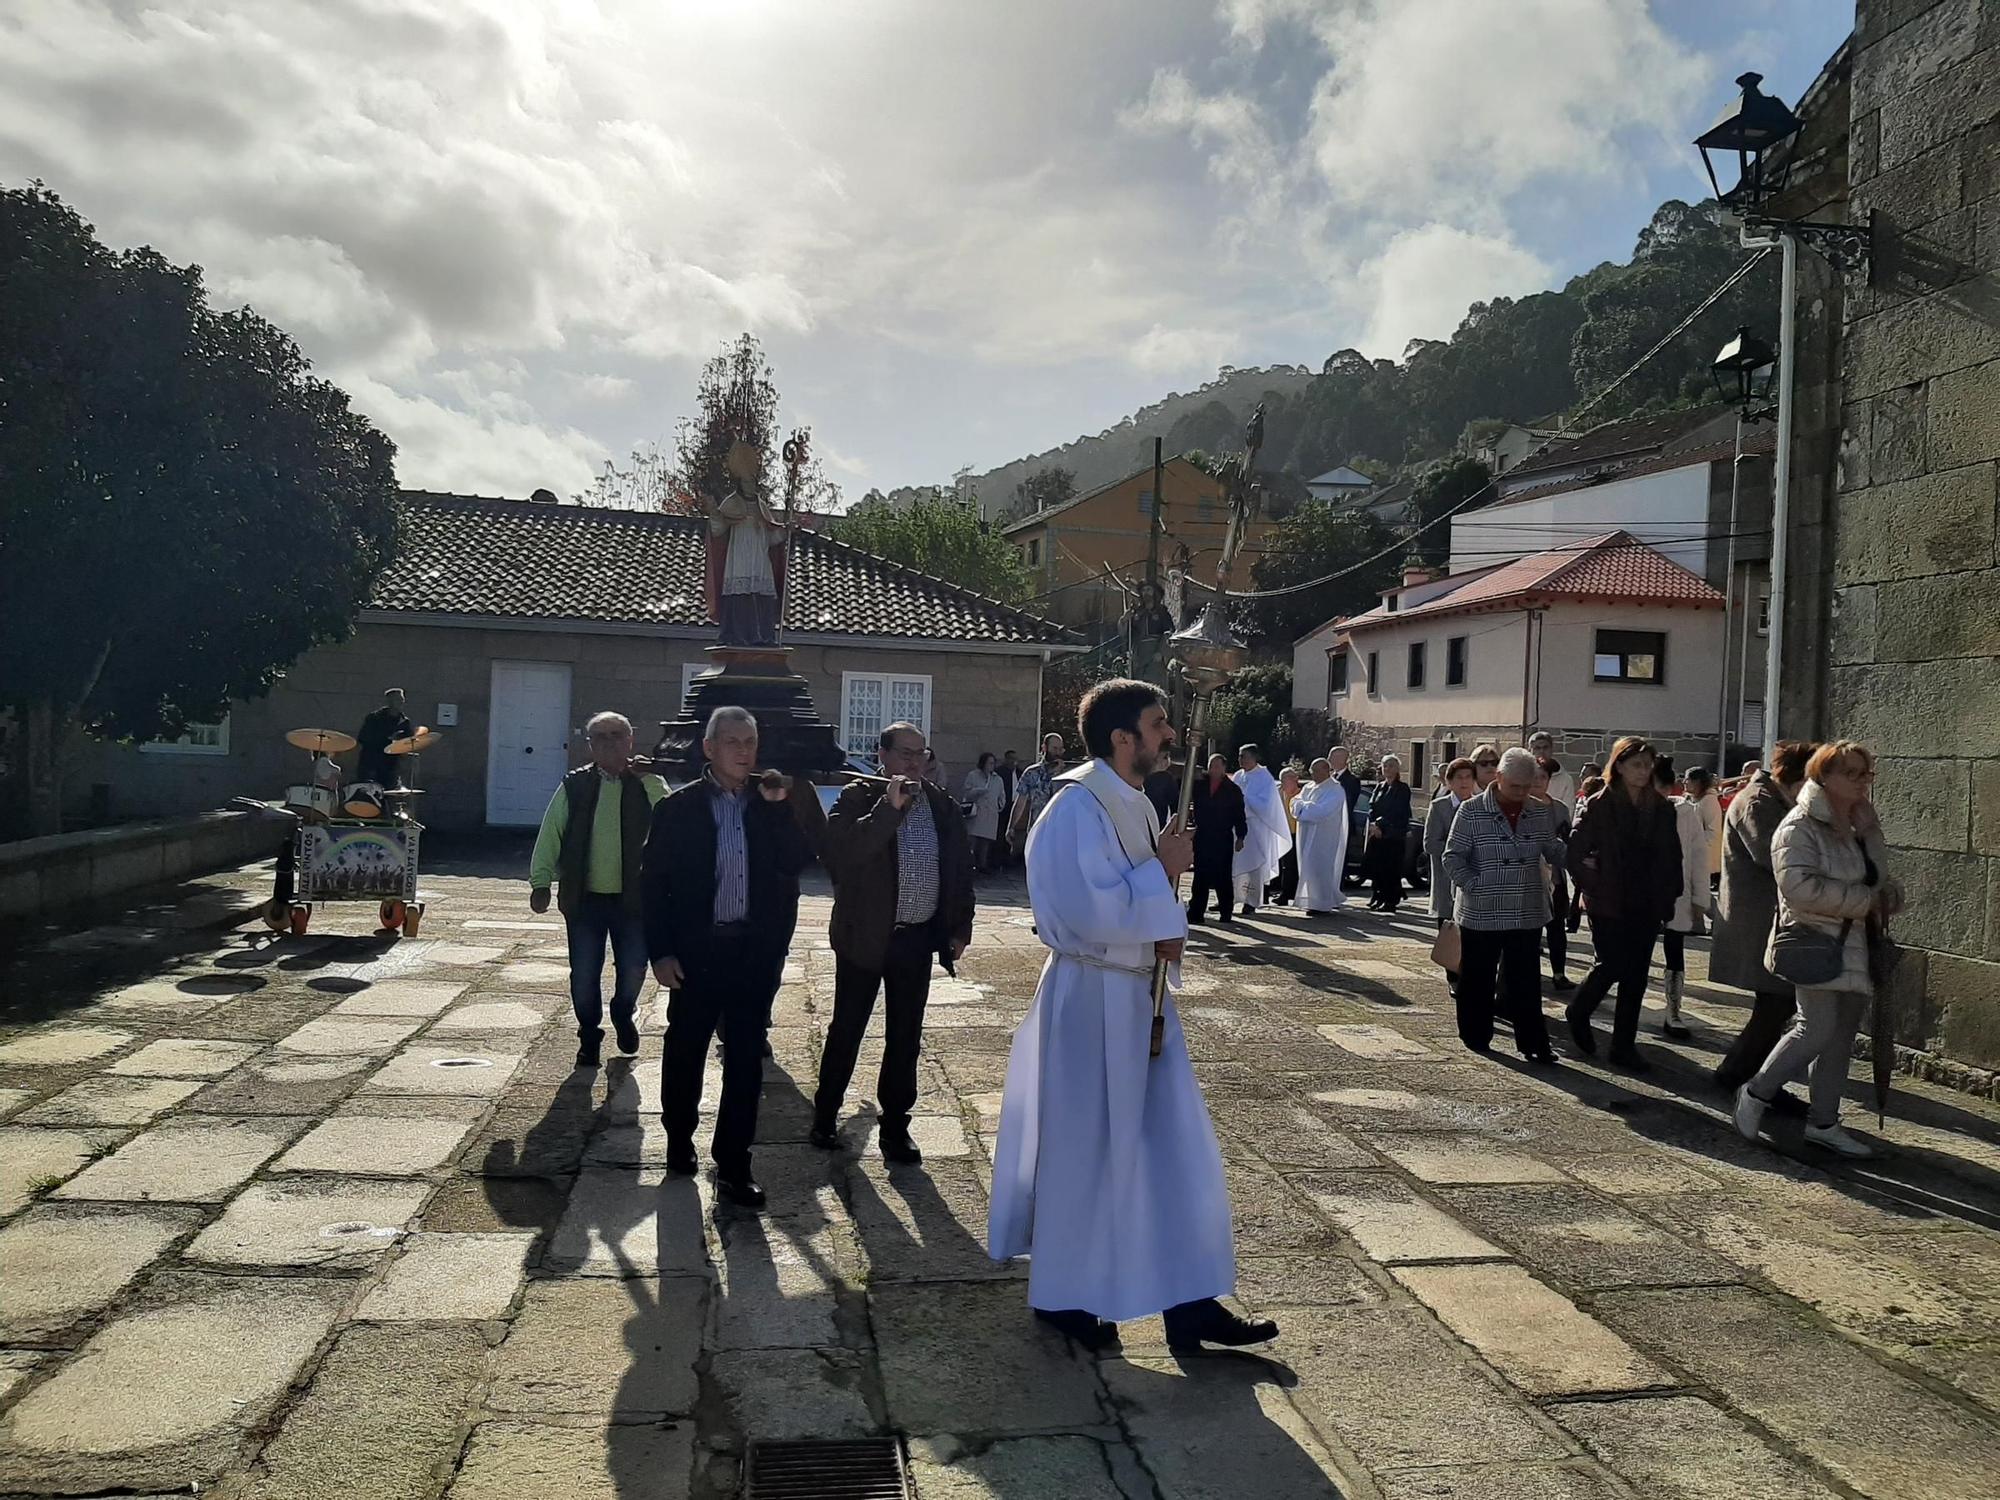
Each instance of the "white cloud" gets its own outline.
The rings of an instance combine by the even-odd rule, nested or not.
[[[1451,335],[1472,302],[1536,291],[1546,286],[1552,270],[1545,262],[1504,237],[1479,235],[1438,222],[1398,233],[1359,274],[1373,312],[1356,347],[1373,358],[1399,358],[1411,339],[1445,339]]]

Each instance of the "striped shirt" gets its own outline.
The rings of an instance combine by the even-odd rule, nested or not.
[[[917,788],[897,832],[898,883],[895,922],[899,925],[929,922],[938,906],[939,865],[939,840],[928,798],[922,788]]]
[[[717,836],[714,881],[713,921],[719,926],[744,921],[748,915],[748,858],[743,809],[751,792],[747,784],[733,793],[727,790],[709,774],[710,798]]]

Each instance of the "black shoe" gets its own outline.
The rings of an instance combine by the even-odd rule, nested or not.
[[[1692,1030],[1684,1025],[1672,1022],[1663,1022],[1662,1027],[1663,1035],[1670,1039],[1681,1040],[1691,1039],[1693,1035]]]
[[[1187,923],[1191,926],[1196,926],[1205,925],[1205,918],[1201,916],[1190,916]]]
[[[823,1150],[833,1151],[841,1149],[843,1145],[836,1128],[816,1125],[809,1130],[809,1143]]]
[[[1610,1051],[1609,1060],[1613,1065],[1638,1073],[1650,1072],[1651,1066],[1633,1046],[1622,1047],[1614,1046]]]
[[[718,1195],[729,1202],[743,1208],[755,1211],[763,1211],[767,1202],[766,1192],[748,1175],[740,1179],[732,1180],[717,1176],[716,1185]]]
[[[1164,1315],[1167,1342],[1171,1350],[1182,1353],[1199,1352],[1203,1343],[1234,1347],[1270,1341],[1279,1334],[1278,1324],[1268,1319],[1253,1321],[1234,1315],[1213,1298],[1168,1308]]]
[[[1559,1066],[1559,1060],[1553,1050],[1545,1048],[1539,1051],[1523,1051],[1521,1055],[1526,1061],[1541,1066]]]
[[[640,1036],[635,1020],[613,1018],[613,1027],[620,1052],[629,1056],[637,1053],[640,1046]]]
[[[678,1145],[670,1142],[666,1157],[667,1170],[682,1176],[696,1176],[699,1171],[699,1162],[692,1144]]]
[[[1769,1102],[1769,1111],[1774,1114],[1797,1118],[1805,1118],[1808,1114],[1808,1103],[1788,1090],[1781,1089],[1774,1099]]]
[[[1256,905],[1246,904],[1241,909],[1240,914],[1246,917],[1254,916],[1257,911]]]
[[[1558,993],[1567,993],[1573,991],[1576,987],[1575,982],[1571,980],[1564,974],[1558,973],[1553,976],[1551,983],[1553,990]]]
[[[1596,1043],[1587,1017],[1579,1012],[1573,1006],[1565,1009],[1565,1015],[1574,1043],[1583,1055],[1595,1057],[1596,1053]]]
[[[1087,1349],[1095,1351],[1115,1345],[1118,1341],[1117,1323],[1103,1320],[1086,1311],[1074,1309],[1062,1310],[1031,1309],[1035,1319],[1051,1326]]]
[[[774,1059],[774,1051],[772,1045],[767,1036],[762,1043],[761,1055],[765,1059]]]
[[[881,1132],[878,1143],[883,1158],[893,1164],[918,1164],[922,1162],[922,1152],[911,1138],[906,1130]]]
[[[580,1069],[593,1069],[600,1066],[600,1035],[580,1036],[574,1066]]]

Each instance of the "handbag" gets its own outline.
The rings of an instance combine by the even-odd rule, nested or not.
[[[1430,955],[1432,962],[1448,972],[1456,973],[1460,970],[1462,959],[1462,941],[1459,927],[1455,922],[1447,920],[1440,925]]]
[[[1798,923],[1778,923],[1770,939],[1767,966],[1774,975],[1795,986],[1817,987],[1826,985],[1839,978],[1844,968],[1846,942],[1853,924],[1852,918],[1843,921],[1838,938],[1830,936],[1817,928]]]

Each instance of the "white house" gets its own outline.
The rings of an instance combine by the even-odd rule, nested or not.
[[[1687,763],[1713,759],[1717,746],[1723,596],[1699,576],[1622,531],[1610,531],[1570,547],[1436,578],[1410,577],[1375,609],[1318,628],[1294,643],[1295,700],[1337,714],[1344,740],[1372,754],[1398,752],[1412,781],[1422,786],[1436,766],[1484,739],[1515,744],[1535,729],[1549,729],[1568,763],[1598,754],[1619,734],[1638,732],[1680,752]]]

